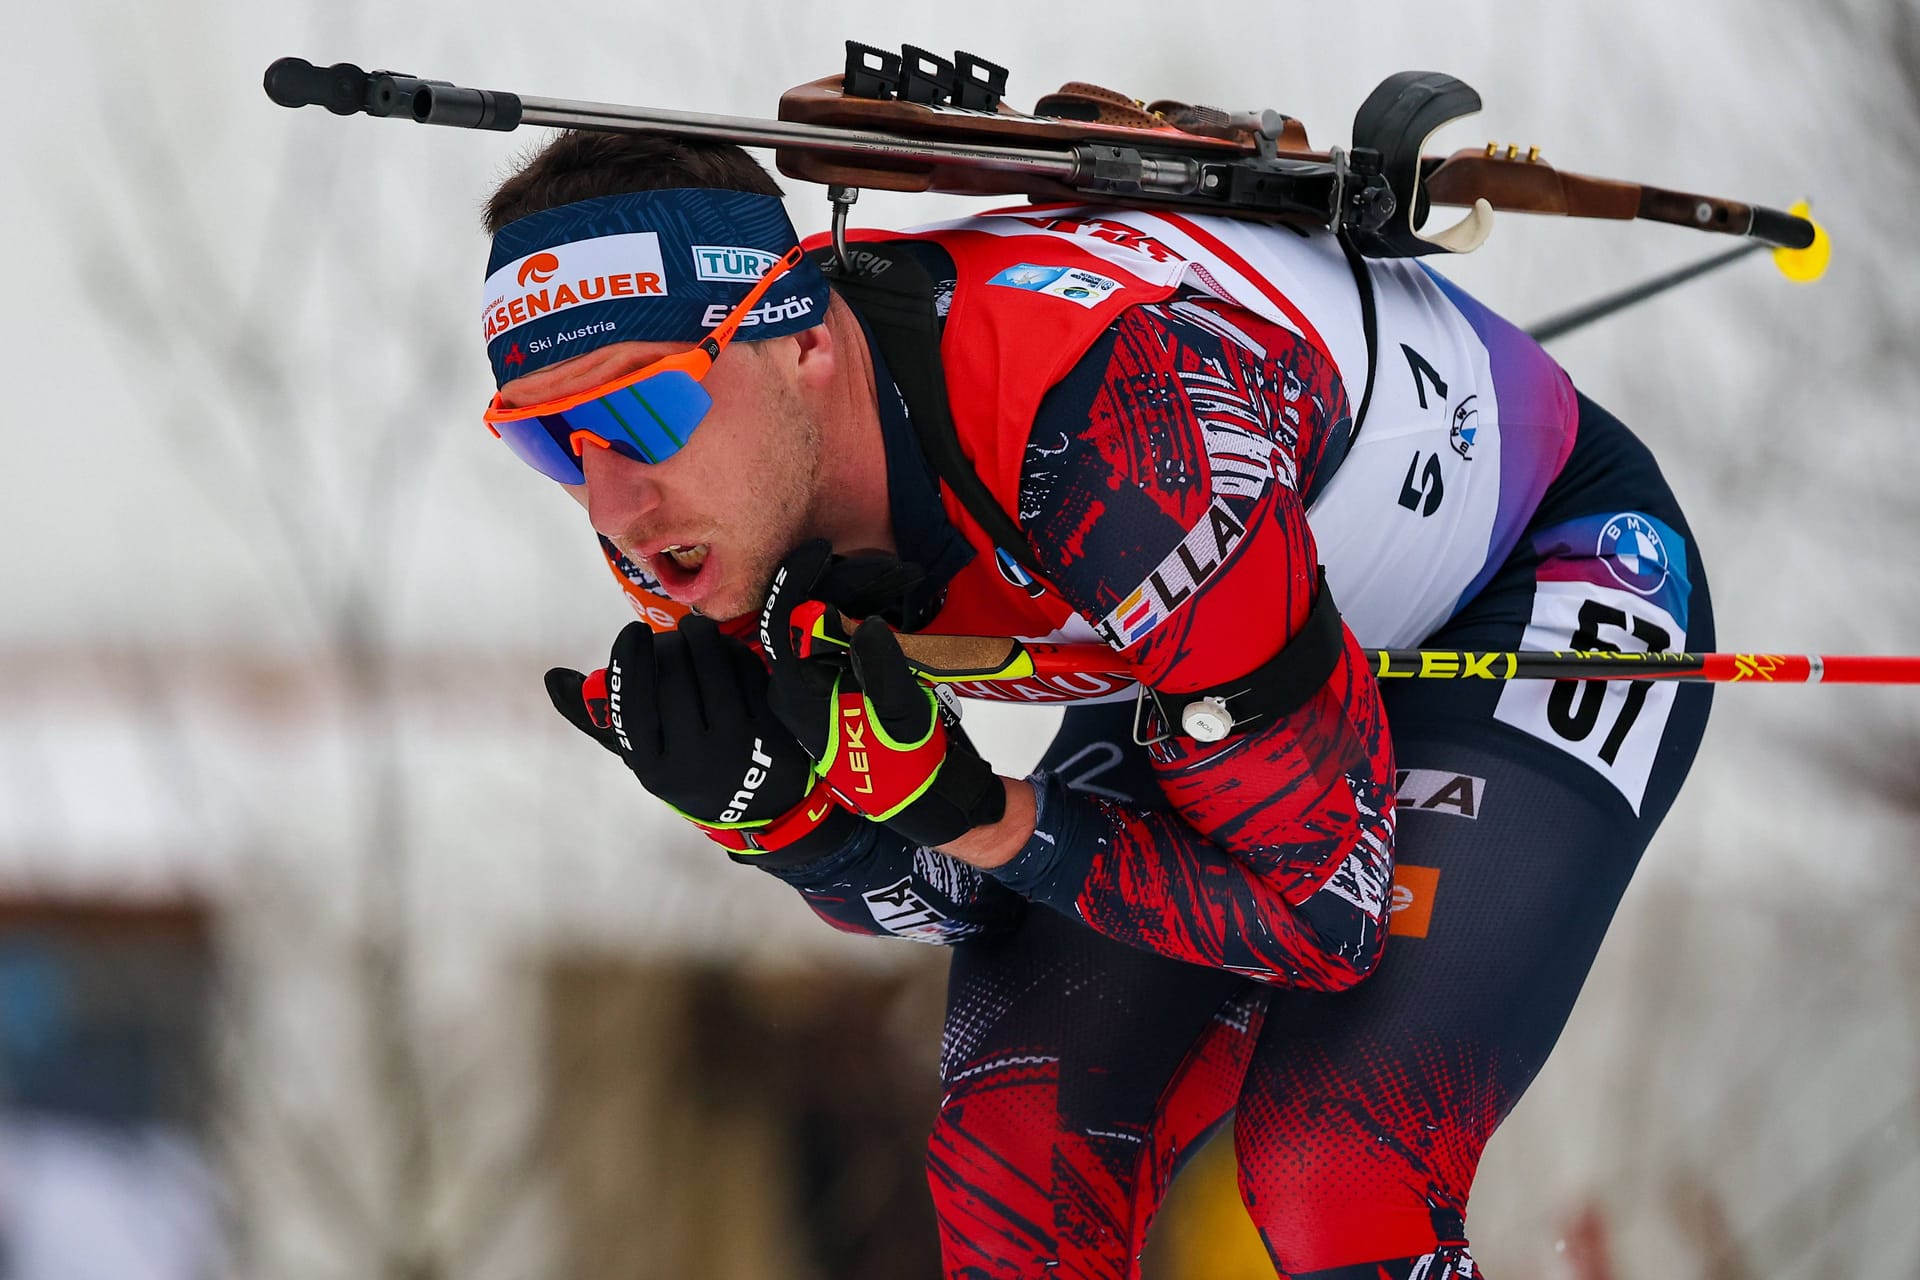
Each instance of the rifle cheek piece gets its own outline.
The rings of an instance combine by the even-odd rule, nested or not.
[[[1453,227],[1429,237],[1420,231],[1431,206],[1422,187],[1424,176],[1422,153],[1425,142],[1446,123],[1480,112],[1483,103],[1477,92],[1458,78],[1443,73],[1411,71],[1390,76],[1373,91],[1357,111],[1352,132],[1356,155],[1363,149],[1375,154],[1396,206],[1376,231],[1355,236],[1358,249],[1372,257],[1415,257],[1441,251],[1465,253],[1478,248],[1491,232],[1493,208],[1483,197],[1475,200],[1469,213]],[[1395,221],[1392,214],[1404,211],[1404,220]]]

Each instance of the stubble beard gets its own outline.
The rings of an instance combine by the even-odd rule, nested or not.
[[[740,535],[736,546],[741,559],[735,570],[740,588],[708,604],[714,617],[723,619],[758,613],[767,598],[774,575],[784,558],[811,534],[820,500],[823,431],[796,391],[782,387],[768,414],[778,423],[770,433],[766,456],[742,462],[742,476],[748,478],[739,491]]]

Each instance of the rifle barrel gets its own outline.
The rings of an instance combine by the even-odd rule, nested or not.
[[[960,163],[972,168],[1071,185],[1085,180],[1098,169],[1101,147],[1085,144],[1065,148],[1019,147],[913,138],[866,130],[574,100],[519,96],[517,124],[611,132],[638,132],[755,147],[783,148],[855,158],[882,167]],[[456,86],[423,83],[413,98],[413,117],[422,123],[481,128],[475,97],[502,97]],[[1146,192],[1189,195],[1199,188],[1200,164],[1192,159],[1179,156],[1136,155],[1130,174]]]
[[[506,132],[525,125],[610,132],[635,132],[846,157],[883,171],[950,166],[1009,175],[1040,185],[1055,184],[1088,191],[1131,191],[1164,196],[1195,196],[1205,179],[1201,161],[1186,155],[1091,142],[1054,146],[1035,145],[1003,146],[989,143],[915,138],[871,130],[530,96],[475,88],[341,63],[322,69],[301,58],[279,58],[266,72],[264,86],[270,99],[286,107],[321,105],[338,114],[410,117],[418,123]]]
[[[912,139],[888,134],[779,121],[523,96],[521,123],[548,127],[618,132],[641,132],[759,147],[803,149],[893,163],[926,163],[962,160],[970,165],[1058,181],[1071,181],[1081,166],[1072,150],[1020,148]],[[430,113],[424,122],[437,124]]]

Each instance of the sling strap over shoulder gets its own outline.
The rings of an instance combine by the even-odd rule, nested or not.
[[[995,544],[1030,572],[1045,577],[1025,533],[997,501],[964,452],[952,414],[940,354],[940,322],[934,306],[934,283],[912,249],[880,242],[862,243],[844,270],[828,250],[816,251],[836,291],[864,319],[905,403],[916,437],[937,475]],[[1321,569],[1313,607],[1302,629],[1275,655],[1241,678],[1202,690],[1173,693],[1146,691],[1170,732],[1211,742],[1299,711],[1323,686],[1336,668],[1344,648],[1344,629]],[[1333,442],[1307,499],[1317,495],[1357,437],[1372,393],[1376,338],[1375,307],[1369,272],[1357,253],[1343,242],[1359,290],[1368,356],[1367,385],[1347,436]]]

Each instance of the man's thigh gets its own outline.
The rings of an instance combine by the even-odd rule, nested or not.
[[[1015,932],[954,947],[942,1059],[943,1103],[929,1146],[929,1178],[939,1216],[947,1275],[983,1278],[1035,1274],[1123,1279],[1133,1274],[1145,1229],[1179,1161],[1229,1114],[1259,1029],[1266,991],[1233,974],[1171,960],[1116,942],[1048,909],[1035,907]],[[1144,757],[1130,742],[1130,707],[1092,707],[1071,711],[1043,764],[1084,790],[1141,805],[1164,806]]]
[[[1369,1264],[1433,1274],[1450,1249],[1464,1255],[1466,1200],[1484,1144],[1542,1066],[1564,1026],[1626,886],[1698,751],[1711,698],[1705,685],[1629,688],[1600,682],[1403,682],[1386,690],[1398,769],[1395,908],[1388,947],[1378,971],[1354,990],[1331,996],[1276,992],[1244,1087],[1236,1126],[1245,1196],[1277,1263],[1291,1274],[1309,1275]],[[1625,648],[1712,645],[1713,627],[1703,570],[1684,519],[1644,449],[1591,404],[1568,476],[1485,591],[1427,643],[1460,650],[1593,648],[1596,639]]]

